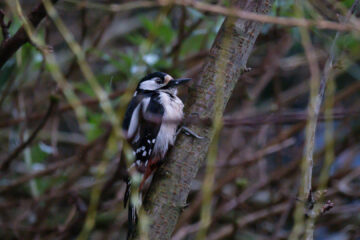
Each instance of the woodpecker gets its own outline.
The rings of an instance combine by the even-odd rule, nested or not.
[[[177,128],[183,117],[183,103],[177,95],[177,87],[190,81],[190,78],[185,78],[175,79],[168,74],[161,72],[155,72],[145,76],[139,83],[126,111],[122,127],[125,137],[133,148],[135,161],[130,168],[135,168],[136,171],[141,174],[142,178],[139,188],[140,193],[145,182],[154,172],[164,160],[164,158],[170,146],[174,144],[176,137],[180,130],[184,130],[186,134],[201,138],[186,127]],[[137,211],[130,201],[128,212],[128,240],[132,237],[135,231],[137,219]],[[127,180],[127,186],[124,198],[124,207],[129,201],[131,186],[131,181],[129,177]]]

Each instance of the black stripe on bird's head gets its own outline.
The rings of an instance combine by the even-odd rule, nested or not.
[[[137,90],[148,91],[154,91],[172,89],[187,82],[191,80],[190,78],[186,78],[174,79],[173,77],[166,73],[160,72],[155,72],[145,76],[139,83],[137,89]]]

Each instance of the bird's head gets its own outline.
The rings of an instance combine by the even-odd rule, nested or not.
[[[148,91],[175,91],[176,93],[176,88],[180,85],[186,83],[192,79],[188,78],[183,78],[175,79],[171,76],[168,74],[161,72],[155,72],[145,76],[139,83],[137,89],[137,90]]]

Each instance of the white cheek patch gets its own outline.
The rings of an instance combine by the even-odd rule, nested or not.
[[[154,78],[149,80],[144,81],[140,84],[139,88],[143,90],[151,90],[149,91],[159,89],[161,87],[165,85],[156,83],[156,80],[159,78]]]
[[[159,87],[158,86],[154,81],[150,80],[146,81],[145,81],[140,84],[140,89],[147,90],[155,90]]]

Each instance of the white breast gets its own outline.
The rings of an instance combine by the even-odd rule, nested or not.
[[[161,154],[160,158],[164,157],[168,149],[169,145],[173,145],[176,137],[176,132],[178,124],[182,120],[183,116],[183,108],[184,106],[181,100],[174,94],[171,98],[169,94],[162,92],[160,94],[160,100],[165,109],[164,112],[164,118],[163,116],[164,122],[161,126],[158,134],[154,148],[154,152]],[[171,123],[166,123],[166,120],[171,120]],[[173,120],[178,120],[174,123]]]

